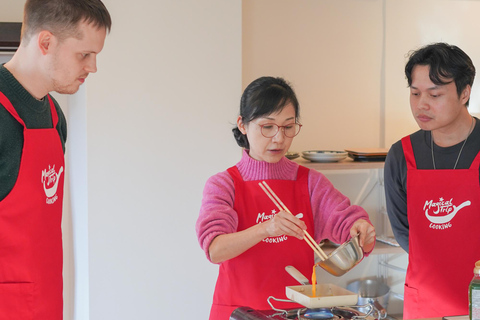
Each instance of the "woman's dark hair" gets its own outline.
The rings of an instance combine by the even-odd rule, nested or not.
[[[262,77],[253,81],[247,86],[242,95],[240,105],[240,114],[242,121],[245,125],[255,119],[282,111],[285,106],[291,103],[295,110],[296,121],[298,121],[299,115],[299,104],[294,91],[288,83],[283,78],[275,77]],[[246,135],[242,134],[237,126],[232,130],[238,146],[249,149],[249,143]]]
[[[444,85],[454,81],[457,89],[457,93],[459,98],[467,85],[472,86],[475,76],[475,68],[470,58],[466,53],[456,46],[445,43],[435,43],[423,47],[411,53],[408,61],[405,67],[405,74],[410,88],[412,81],[412,74],[413,68],[417,65],[430,66],[429,77],[432,82],[437,85]],[[468,107],[469,100],[466,104]]]

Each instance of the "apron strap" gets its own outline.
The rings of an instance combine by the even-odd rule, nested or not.
[[[407,136],[401,139],[401,140],[405,158],[407,166],[407,169],[415,169],[416,167],[416,163],[415,159],[411,142],[410,136]]]
[[[479,152],[474,159],[470,167],[470,169],[473,169],[480,168],[480,152]]]
[[[58,123],[58,115],[55,108],[53,101],[50,95],[51,94],[47,94],[47,97],[49,101],[51,111],[52,119],[53,128],[57,128],[56,127]]]
[[[233,166],[229,168],[228,167],[227,171],[231,176],[234,180],[235,181],[237,179],[243,180],[239,171],[237,167],[235,166]]]
[[[2,104],[16,120],[26,128],[26,126],[24,122],[20,117],[10,101],[1,91],[0,93],[0,104]],[[52,118],[53,129],[54,128],[56,128],[59,119],[52,99],[48,93],[47,97],[49,101]]]
[[[303,179],[308,179],[310,169],[301,165],[300,164],[298,169],[297,176],[297,181],[299,181]]]
[[[0,102],[13,117],[26,128],[26,126],[24,122],[20,117],[8,98],[1,92],[0,93]]]

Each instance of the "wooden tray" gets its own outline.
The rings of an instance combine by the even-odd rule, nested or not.
[[[334,307],[337,306],[349,306],[356,305],[358,300],[358,294],[355,293],[348,290],[332,284],[316,284],[316,297],[312,297],[312,285],[286,286],[286,294],[287,298],[308,308]]]
[[[364,156],[386,156],[388,152],[388,149],[384,148],[355,148],[353,149],[345,149],[346,152],[353,155]]]

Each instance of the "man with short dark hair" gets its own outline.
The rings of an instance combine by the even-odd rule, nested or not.
[[[11,60],[0,67],[0,319],[26,319],[59,320],[63,318],[63,263],[61,226],[64,176],[64,155],[66,136],[66,121],[62,111],[49,92],[54,91],[64,94],[74,94],[89,74],[96,72],[96,56],[102,50],[106,35],[111,27],[111,18],[101,0],[26,0],[21,43]]]
[[[389,151],[385,165],[385,188],[388,214],[395,237],[404,250],[410,254],[405,284],[404,301],[404,319],[427,318],[468,314],[468,287],[476,259],[480,261],[480,237],[475,233],[480,223],[480,186],[479,182],[480,154],[480,126],[476,126],[477,119],[470,115],[467,108],[475,75],[475,68],[470,58],[458,47],[444,43],[435,43],[421,48],[411,53],[405,68],[405,72],[410,90],[410,100],[411,110],[420,130],[396,142]]]

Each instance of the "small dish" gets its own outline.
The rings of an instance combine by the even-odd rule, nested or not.
[[[285,156],[287,158],[291,160],[298,158],[301,155],[297,152],[290,152],[290,151],[286,153]]]
[[[302,151],[302,156],[303,158],[313,162],[336,162],[344,159],[347,157],[348,153],[344,151],[324,150],[311,150],[307,151]]]

